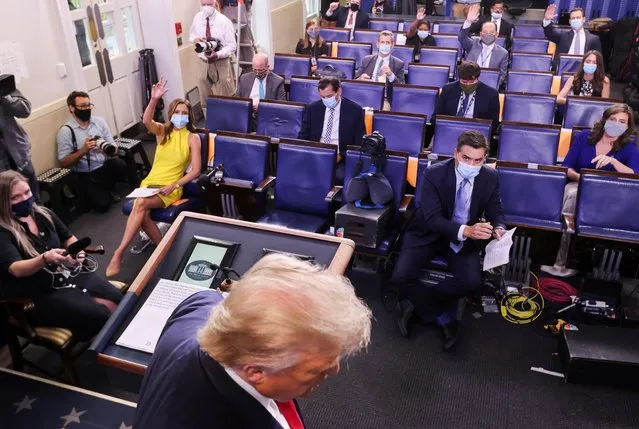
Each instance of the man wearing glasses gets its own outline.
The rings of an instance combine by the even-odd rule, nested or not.
[[[61,167],[73,170],[72,178],[74,189],[78,196],[83,209],[88,210],[92,209],[98,212],[106,212],[112,202],[120,201],[120,196],[112,192],[117,178],[126,177],[126,163],[117,157],[117,146],[106,122],[103,118],[92,115],[93,106],[87,93],[74,90],[67,98],[67,105],[72,117],[66,124],[61,127],[57,135],[57,145],[58,157]]]

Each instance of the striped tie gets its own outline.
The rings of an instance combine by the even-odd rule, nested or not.
[[[453,221],[464,225],[468,222],[469,210],[470,208],[471,188],[469,179],[463,179],[456,194],[453,217]],[[455,241],[450,243],[451,249],[457,254],[463,246],[463,242]]]
[[[333,129],[334,115],[335,109],[329,109],[329,113],[328,122],[326,127],[326,131],[323,137],[322,142],[323,143],[330,144],[331,142],[332,131]]]

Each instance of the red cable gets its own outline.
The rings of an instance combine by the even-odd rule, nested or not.
[[[560,303],[567,303],[572,301],[571,296],[578,296],[579,294],[577,290],[568,283],[554,278],[545,277],[538,280],[538,287],[539,291],[545,300]]]

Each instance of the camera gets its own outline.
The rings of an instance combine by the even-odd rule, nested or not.
[[[117,153],[117,147],[113,144],[98,136],[94,136],[93,135],[92,140],[94,140],[96,144],[96,147],[104,153],[109,156],[115,156]]]
[[[209,52],[214,51],[218,51],[221,47],[221,41],[218,39],[210,39],[212,40],[197,42],[195,45],[195,49],[196,53]]]
[[[361,152],[365,153],[369,155],[374,159],[378,159],[384,155],[386,148],[386,141],[384,136],[375,130],[372,134],[364,136],[361,147]]]
[[[6,74],[2,74],[4,75],[0,75],[0,98],[11,94],[16,90],[16,86],[15,79],[14,75]]]

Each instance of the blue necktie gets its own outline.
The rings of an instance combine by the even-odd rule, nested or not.
[[[465,225],[468,221],[469,209],[470,209],[471,189],[471,185],[469,179],[464,179],[461,183],[456,193],[454,211],[452,220],[456,223],[463,224]],[[463,241],[459,242],[455,241],[450,242],[451,249],[457,254],[463,246]]]
[[[377,81],[378,76],[380,68],[381,68],[382,61],[383,61],[381,57],[378,56],[374,70],[372,75],[371,78],[373,81]]]
[[[265,94],[264,79],[260,80],[259,81],[259,97],[260,99],[264,99],[265,98]]]
[[[467,112],[470,96],[468,94],[464,94],[462,103],[461,104],[459,108],[456,116],[459,117],[464,117],[466,112]]]

